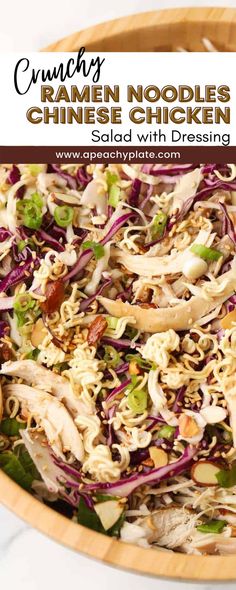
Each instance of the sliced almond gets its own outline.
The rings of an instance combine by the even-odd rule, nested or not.
[[[194,418],[186,414],[182,413],[179,418],[179,429],[181,436],[185,437],[186,438],[190,438],[195,436],[199,434],[200,431],[198,426]]]
[[[229,329],[231,329],[236,321],[236,308],[234,309],[223,317],[220,322],[221,326],[224,330]]]
[[[225,419],[227,415],[227,411],[223,408],[221,406],[211,405],[212,406],[207,406],[200,411],[201,416],[203,417],[208,424],[215,424],[221,422]]]
[[[43,341],[47,333],[47,329],[46,329],[43,321],[42,318],[39,318],[36,322],[33,328],[31,335],[31,342],[33,346],[37,348]]]
[[[216,475],[219,471],[222,468],[218,465],[209,461],[200,461],[195,463],[192,467],[191,472],[191,478],[198,484],[204,486],[211,486],[218,485],[218,481]]]
[[[80,204],[77,196],[61,193],[53,192],[51,196],[56,203],[61,206],[62,205],[68,205],[72,207],[79,207]]]
[[[154,467],[156,468],[160,467],[165,466],[168,464],[168,456],[166,452],[164,450],[153,446],[149,448],[149,453],[151,458],[154,463]]]
[[[105,530],[110,529],[117,521],[120,517],[123,511],[124,507],[119,501],[113,500],[110,500],[100,503],[94,505],[94,508]]]

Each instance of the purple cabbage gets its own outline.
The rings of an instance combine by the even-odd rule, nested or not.
[[[153,166],[153,164],[144,164],[143,166],[142,164],[141,171],[146,174],[150,174],[151,172],[151,170]]]
[[[2,338],[9,334],[10,330],[10,326],[9,325],[6,321],[2,320],[0,320],[0,338]]]
[[[228,301],[230,301],[235,307],[236,303],[236,295],[232,295],[229,299]]]
[[[234,225],[228,214],[226,205],[224,203],[220,202],[219,201],[219,205],[221,209],[223,217],[222,228],[223,235],[228,235],[234,244],[236,244],[236,231],[235,233]]]
[[[208,164],[204,165],[201,169],[201,172],[204,174],[212,174],[214,171],[217,165],[215,164]]]
[[[153,191],[153,186],[151,185],[149,185],[147,191],[145,198],[144,196],[140,204],[140,209],[143,210],[148,202],[149,202],[151,195],[152,197]]]
[[[149,470],[147,473],[136,473],[128,477],[121,479],[114,483],[96,483],[85,485],[84,490],[85,492],[99,490],[108,491],[115,495],[123,497],[128,497],[138,486],[150,484],[156,485],[160,482],[167,479],[171,476],[174,477],[186,471],[192,463],[194,455],[197,453],[197,448],[190,445],[188,445],[185,450],[181,458],[174,462],[162,467]]]
[[[43,230],[40,229],[37,233],[37,238],[41,240],[44,240],[54,250],[58,252],[63,252],[64,250],[64,248],[62,244],[57,240],[53,238],[53,237]]]
[[[184,203],[181,210],[179,212],[176,217],[171,220],[172,225],[174,220],[174,224],[176,220],[181,221],[197,201],[201,201],[215,190],[221,190],[219,189],[230,190],[236,190],[236,183],[225,183],[222,181],[218,181],[210,186],[206,186],[195,194],[187,198]],[[169,225],[168,228],[169,230]]]
[[[78,181],[82,188],[85,188],[89,183],[92,179],[92,176],[86,171],[86,167],[84,166],[77,170],[76,177]]]
[[[126,380],[113,390],[107,397],[105,401],[107,403],[114,399],[117,395],[118,395],[131,383],[131,379],[126,379]]]
[[[91,259],[93,255],[93,253],[91,249],[86,249],[80,256],[76,263],[72,268],[69,273],[63,277],[64,282],[65,281],[69,280],[75,276],[82,270],[83,270],[88,263]]]
[[[227,313],[228,313],[234,310],[236,305],[236,295],[233,295],[228,299],[226,303],[226,307]],[[220,332],[223,332],[224,335],[224,330],[218,330],[217,335],[218,337],[218,334],[220,338]]]
[[[133,466],[140,465],[142,462],[150,457],[149,453],[149,449],[138,449],[138,450],[131,452],[130,453],[130,465]]]
[[[132,345],[132,341],[128,339],[114,339],[110,337],[106,336],[103,336],[102,339],[102,343],[108,344],[119,350],[124,349],[128,349],[134,347],[135,349],[136,344],[134,345]]]
[[[133,180],[131,187],[131,191],[129,197],[129,204],[134,207],[138,207],[139,201],[139,196],[141,188],[141,181],[137,178]]]
[[[152,168],[152,165],[144,165],[147,166],[151,166],[151,168],[147,169],[142,169],[142,171],[148,174],[153,176],[166,175],[180,174],[186,171],[187,172],[192,170],[197,166],[193,164],[183,164],[181,165],[177,165],[170,168]]]
[[[92,249],[86,249],[81,255],[78,260],[74,266],[68,274],[64,276],[63,280],[65,281],[69,280],[78,274],[81,270],[85,268],[85,267],[91,259],[93,255]],[[111,240],[111,239],[116,233],[125,223],[129,219],[134,216],[132,212],[131,213],[127,213],[118,218],[113,224],[107,234],[99,243],[102,245],[104,245]]]
[[[88,233],[88,230],[80,228],[75,228],[74,226],[73,230],[77,237],[73,240],[73,244],[75,244],[77,245],[82,243],[86,237]]]
[[[63,244],[66,240],[66,231],[65,229],[58,226],[54,224],[50,228],[50,233],[51,237],[52,237],[57,240],[61,239],[63,242]]]
[[[0,292],[5,292],[11,287],[28,278],[30,272],[31,275],[33,271],[33,268],[37,262],[37,260],[33,260],[32,256],[21,266],[18,265],[9,272],[0,283]]]
[[[13,243],[12,246],[12,250],[14,261],[20,263],[18,262],[26,261],[32,254],[32,252],[29,246],[25,245],[24,249],[20,252],[16,243]]]
[[[104,289],[112,283],[112,281],[111,279],[107,279],[106,281],[102,283],[94,294],[87,298],[82,300],[80,306],[79,310],[81,311],[85,311],[93,302],[104,290]]]
[[[129,212],[129,213],[124,214],[116,220],[113,224],[105,237],[101,240],[101,244],[104,245],[111,240],[111,239],[116,233],[125,223],[127,221],[132,217],[134,216],[134,213],[133,212]]]
[[[8,182],[12,185],[16,184],[21,178],[21,176],[19,168],[15,165],[13,165],[12,168],[9,173],[7,178]]]
[[[21,177],[20,171],[18,167],[15,165],[14,164],[8,175],[8,177],[7,179],[10,184],[13,185],[20,181]],[[19,199],[23,198],[25,191],[25,187],[23,184],[17,191],[16,195],[18,199]]]
[[[149,416],[148,415],[147,420],[150,420],[151,422],[148,426],[146,430],[148,431],[152,429],[156,424],[166,424],[165,420],[160,416]]]
[[[126,287],[126,290],[121,292],[116,295],[116,299],[120,299],[124,302],[126,301],[130,301],[130,299],[132,295],[132,290],[133,280],[127,289]]]
[[[115,369],[115,371],[117,375],[121,375],[127,372],[129,368],[129,363],[127,362],[125,362],[123,363]]]
[[[62,171],[60,167],[56,164],[50,164],[48,167],[48,171],[51,172],[53,172],[57,174],[67,182],[68,187],[74,190],[78,189],[77,188],[77,181],[75,177],[68,173],[64,171]]]
[[[28,239],[29,236],[30,238],[32,234],[31,230],[25,227],[21,226],[20,226],[18,227],[17,228],[17,233],[23,241]]]
[[[76,478],[76,479],[81,480],[82,476],[82,474],[74,467],[70,465],[65,463],[54,455],[53,456],[53,460],[56,465],[63,471],[68,475],[69,475]]]
[[[178,404],[182,404],[186,390],[186,386],[181,386],[177,391],[176,399],[175,400],[172,409],[173,412],[177,413],[181,412],[181,406]]]
[[[1,227],[0,230],[0,242],[4,242],[5,241],[10,237],[12,236],[11,232],[7,229],[3,227]]]

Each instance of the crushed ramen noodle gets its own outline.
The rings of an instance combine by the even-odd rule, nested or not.
[[[1,371],[0,410],[0,468],[27,491],[79,523],[126,542],[192,554],[236,554],[236,164],[132,165],[125,164],[73,165],[0,165],[0,355]]]

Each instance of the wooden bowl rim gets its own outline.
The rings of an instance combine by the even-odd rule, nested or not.
[[[104,35],[104,29],[106,29],[106,38],[111,39],[125,32],[141,31],[146,29],[148,24],[152,25],[156,24],[160,27],[179,23],[190,24],[196,23],[200,24],[209,21],[219,24],[230,25],[236,22],[236,8],[226,7],[186,7],[156,10],[138,13],[106,21],[89,27],[73,33],[47,46],[43,51],[76,51],[75,47],[86,46],[87,41],[92,40],[93,45],[103,41]],[[71,45],[71,49],[65,49],[69,42]]]
[[[198,556],[167,552],[156,552],[152,549],[144,549],[135,545],[126,544],[102,535],[73,522],[40,502],[21,488],[4,473],[0,471],[0,499],[1,503],[31,525],[46,535],[72,549],[77,550],[89,557],[102,561],[107,564],[125,569],[134,573],[186,581],[231,581],[236,580],[235,555],[225,556]],[[236,23],[236,9],[221,7],[205,7],[166,9],[141,13],[127,16],[105,22],[72,34],[48,46],[42,51],[65,51],[65,45],[71,44],[71,51],[87,42],[92,35],[93,43],[98,43],[103,40],[105,26],[107,38],[111,39],[125,31],[141,31],[146,28],[148,24],[163,26],[170,24],[185,23],[201,23],[207,20],[219,24],[229,24]]]
[[[0,500],[3,505],[39,531],[45,534],[57,542],[69,548],[109,565],[118,567],[134,573],[186,581],[232,581],[236,579],[235,568],[235,555],[225,556],[198,556],[167,552],[156,552],[152,549],[144,549],[138,546],[124,543],[101,534],[75,523],[39,501],[24,490],[2,472],[0,472]]]

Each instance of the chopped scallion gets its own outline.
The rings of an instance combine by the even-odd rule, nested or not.
[[[57,206],[55,209],[54,214],[54,218],[58,226],[64,228],[71,224],[71,223],[73,219],[73,208],[65,205],[61,206]]]
[[[209,248],[201,244],[193,244],[190,249],[190,251],[194,254],[207,261],[218,261],[221,256],[222,258],[223,254],[222,253],[215,249],[211,248]]]
[[[140,390],[134,389],[128,393],[127,404],[130,409],[137,414],[141,414],[146,410],[147,406],[147,392],[144,390]]]
[[[96,260],[98,260],[104,256],[105,250],[104,252],[104,247],[102,244],[94,242],[95,241],[88,241],[84,242],[82,247],[84,250],[89,249],[91,249],[92,250]]]
[[[167,222],[167,216],[163,211],[159,211],[154,218],[153,221],[151,228],[151,233],[153,238],[155,238],[162,237],[164,233]]]
[[[204,524],[202,524],[196,527],[198,531],[205,533],[207,533],[220,534],[223,530],[227,522],[223,520],[219,520],[213,519]]]

